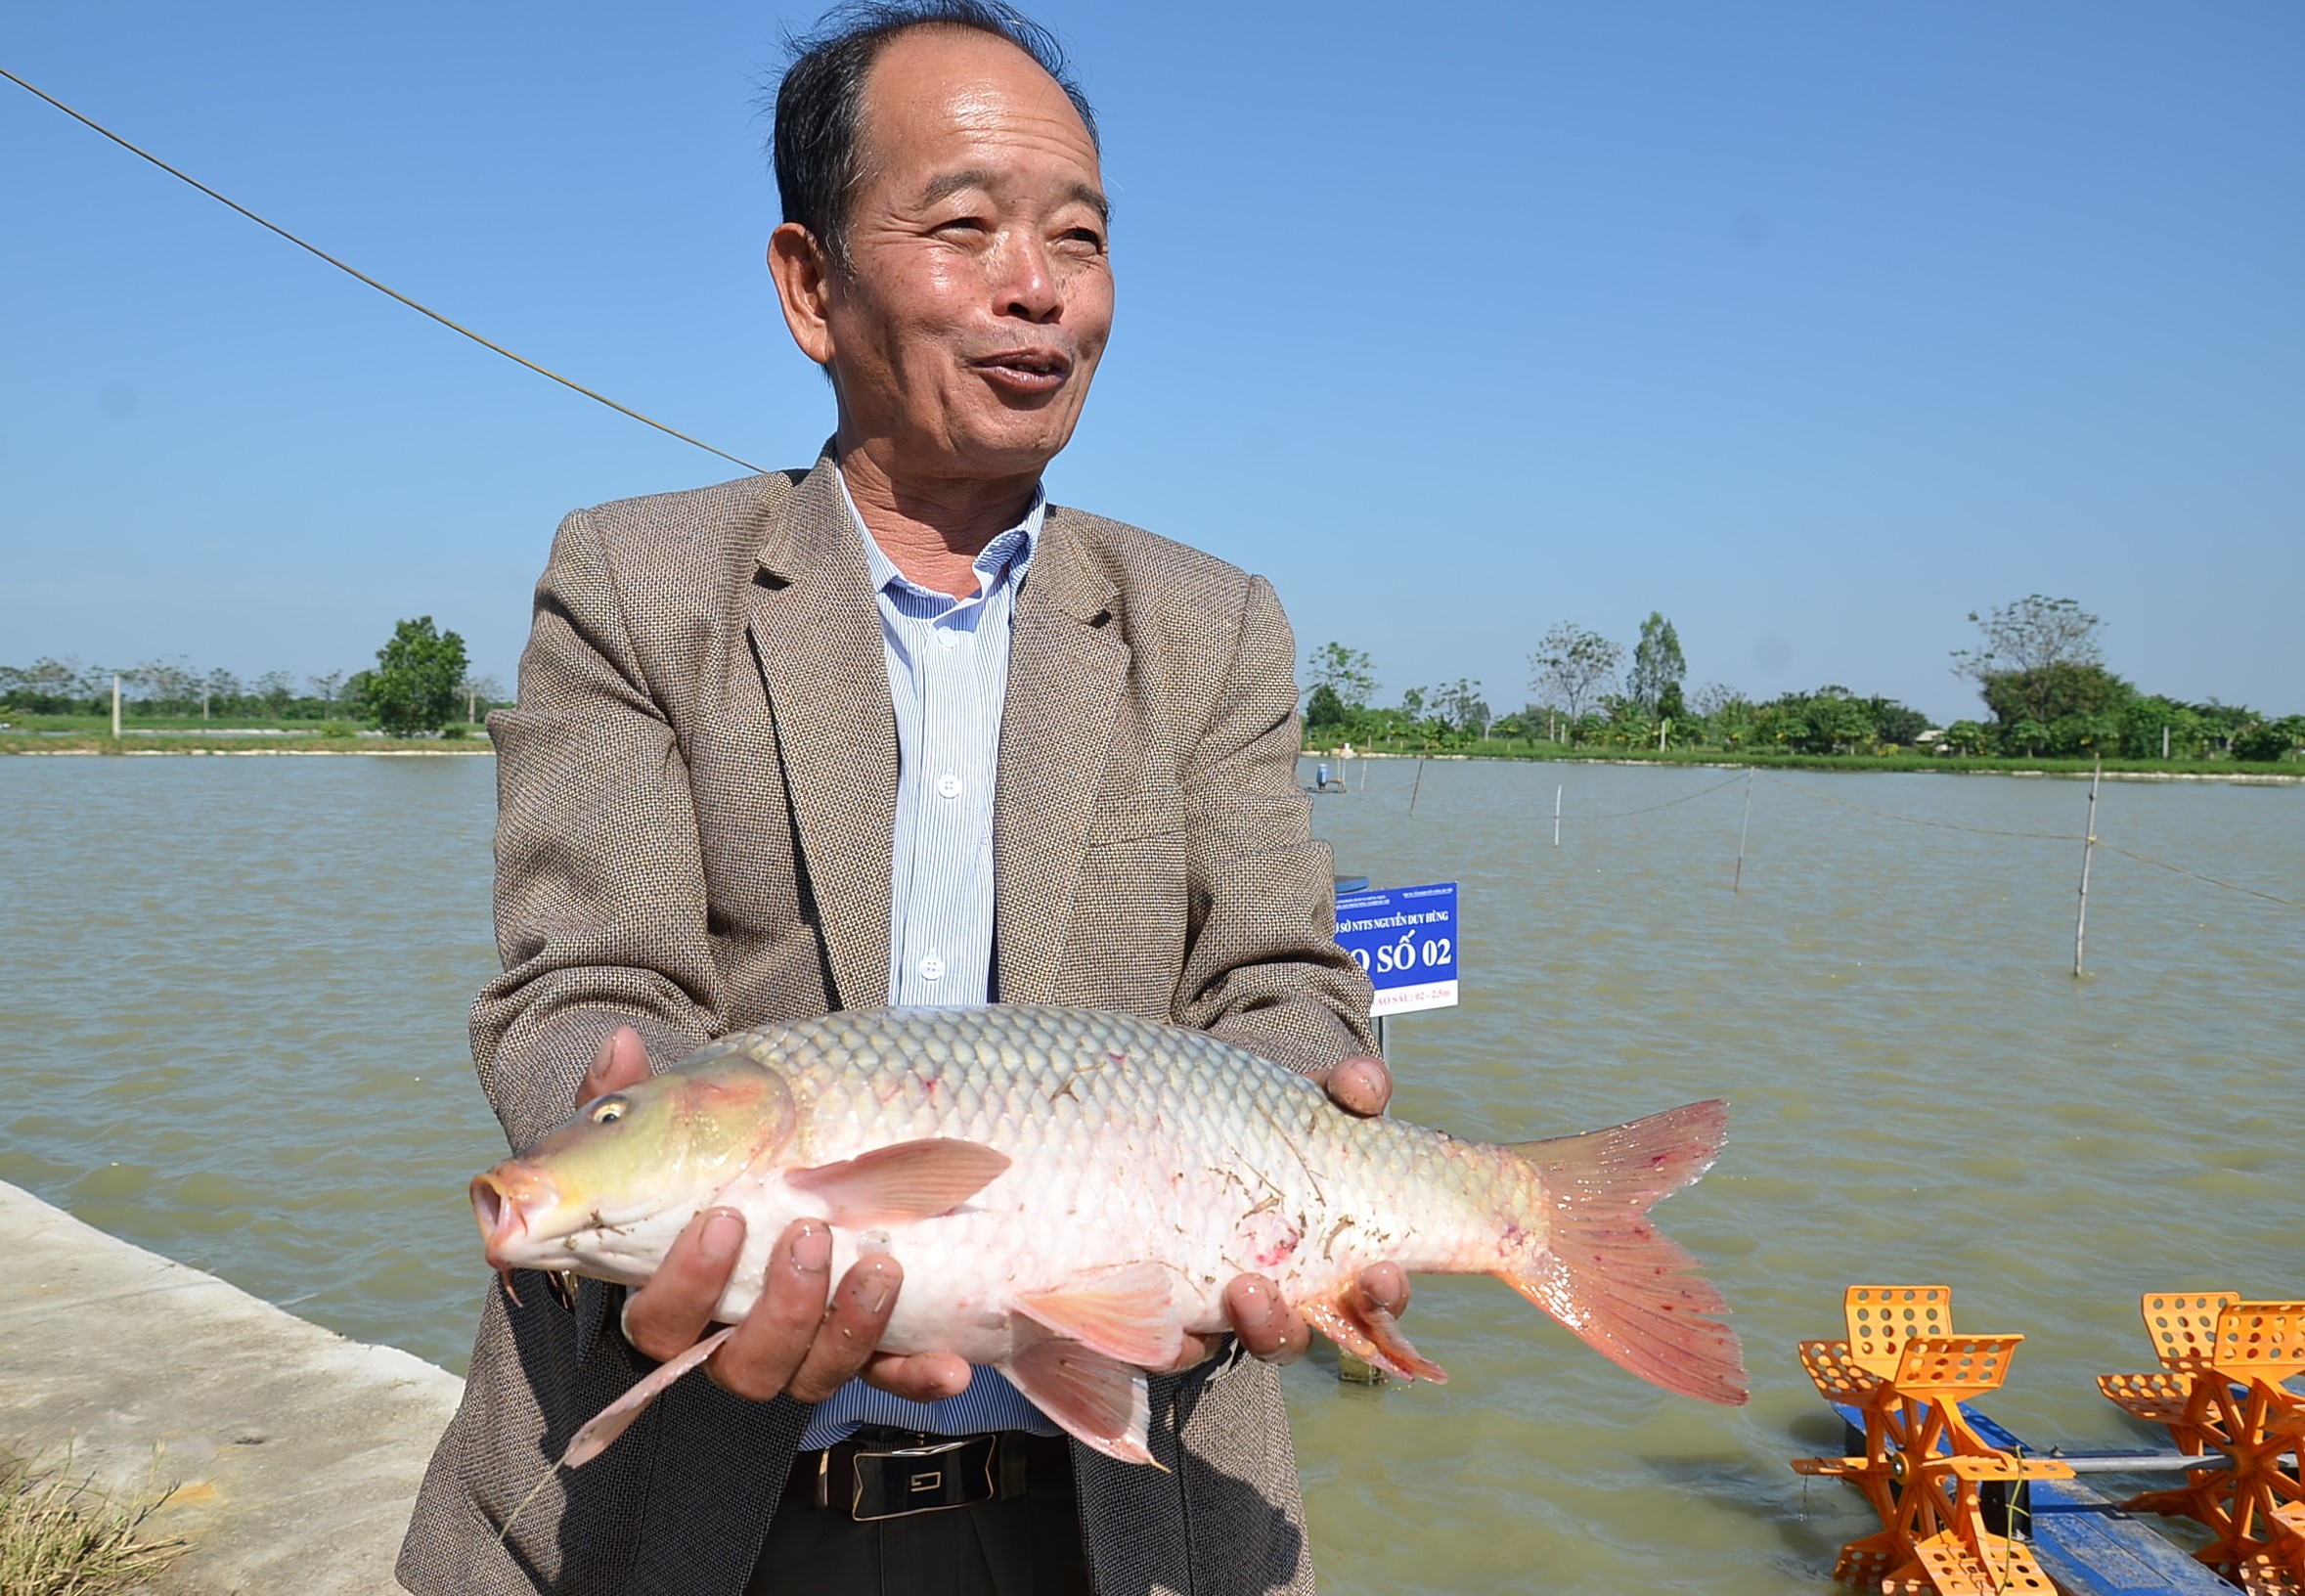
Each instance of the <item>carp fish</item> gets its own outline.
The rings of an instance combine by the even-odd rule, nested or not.
[[[1710,1167],[1725,1132],[1725,1103],[1704,1101],[1591,1133],[1524,1143],[1480,1143],[1390,1118],[1357,1119],[1334,1106],[1317,1084],[1206,1034],[1088,1009],[998,1005],[977,1008],[859,1010],[720,1038],[638,1086],[592,1100],[565,1126],[475,1178],[469,1194],[495,1268],[575,1272],[624,1284],[644,1283],[691,1217],[716,1205],[744,1215],[747,1241],[716,1314],[732,1325],[755,1302],[774,1241],[792,1219],[816,1216],[831,1227],[833,1278],[870,1250],[899,1258],[905,1282],[879,1347],[890,1352],[948,1352],[998,1369],[1055,1423],[1087,1445],[1123,1461],[1148,1462],[1146,1374],[1178,1358],[1185,1335],[1228,1329],[1220,1296],[1234,1275],[1262,1273],[1330,1340],[1396,1377],[1446,1378],[1356,1286],[1363,1266],[1390,1260],[1409,1271],[1496,1275],[1614,1361],[1667,1390],[1729,1405],[1746,1400],[1745,1373],[1721,1297],[1646,1211]],[[585,1463],[730,1332],[722,1329],[656,1370],[580,1432],[562,1462]]]

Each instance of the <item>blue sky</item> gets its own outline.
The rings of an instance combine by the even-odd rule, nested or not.
[[[1974,708],[1947,656],[1973,639],[1967,612],[2041,591],[2102,614],[2109,664],[2150,690],[2305,711],[2305,8],[2276,3],[1784,4],[1045,6],[1100,110],[1116,213],[1119,325],[1080,435],[1049,474],[1052,496],[1201,545],[1274,579],[1307,649],[1332,638],[1371,651],[1388,700],[1405,687],[1471,676],[1500,710],[1527,699],[1526,655],[1549,623],[1570,618],[1628,642],[1652,608],[1677,623],[1692,676],[1763,695],[1834,681],[1951,718]],[[359,668],[403,614],[431,613],[510,682],[553,524],[572,506],[723,479],[734,469],[554,387],[391,304],[0,82],[0,663],[53,653],[111,664],[177,652],[244,673]],[[755,102],[801,9],[705,3],[190,7],[92,1],[19,11],[0,63],[256,209],[523,353],[764,466],[804,465],[830,424],[827,390],[785,338],[759,257],[776,214]]]

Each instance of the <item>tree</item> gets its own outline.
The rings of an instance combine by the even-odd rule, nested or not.
[[[1953,652],[1955,674],[1974,680],[2006,729],[2015,720],[1992,702],[1992,686],[1998,679],[2007,682],[2005,691],[2022,704],[2025,719],[2046,725],[2059,717],[2049,698],[2065,673],[2080,668],[2102,668],[2102,653],[2096,635],[2104,623],[2069,598],[2051,598],[2037,594],[1991,610],[1984,618],[1972,611],[1968,619],[1979,627],[1982,637],[1978,647]]]
[[[1926,715],[1895,700],[1875,695],[1859,701],[1872,723],[1875,734],[1881,742],[1902,746],[1916,745],[1922,733],[1929,730],[1930,723]]]
[[[1989,730],[1973,719],[1963,719],[1954,722],[1944,729],[1941,745],[1957,756],[1974,756],[1989,753],[1991,741]]]
[[[293,702],[294,693],[288,673],[273,670],[259,677],[254,686],[255,696],[260,699],[267,713],[277,719],[286,718]]]
[[[210,712],[229,714],[236,711],[244,692],[244,686],[237,675],[219,666],[211,670],[200,680],[197,688],[204,716]]]
[[[1478,684],[1468,679],[1459,679],[1436,689],[1432,706],[1436,715],[1451,730],[1484,733],[1492,717]]]
[[[0,667],[0,706],[24,713],[47,714],[97,712],[98,701],[110,693],[110,678],[96,667],[81,668],[76,660],[61,661],[43,656],[28,667]]]
[[[2236,759],[2266,762],[2287,760],[2305,740],[2305,716],[2291,716],[2277,720],[2259,721],[2237,733],[2232,740],[2232,749]]]
[[[1653,716],[1672,716],[1682,712],[1681,684],[1686,675],[1686,663],[1672,623],[1656,611],[1642,624],[1626,681],[1626,695],[1646,713]]]
[[[1755,741],[1768,742],[1795,752],[1818,754],[1852,752],[1878,740],[1877,728],[1864,700],[1859,700],[1844,687],[1828,685],[1808,693],[1795,692],[1785,694],[1754,711],[1751,734]]]
[[[484,721],[486,711],[505,697],[501,683],[491,675],[468,676],[458,684],[457,692],[466,707],[467,717],[472,722]]]
[[[183,715],[196,710],[199,700],[199,680],[186,657],[181,655],[145,662],[121,674],[125,692],[145,707],[147,713]]]
[[[2229,753],[2234,751],[2236,738],[2262,718],[2256,712],[2242,705],[2226,705],[2213,698],[2202,703],[2190,706],[2196,718],[2202,756],[2211,756],[2213,748]]]
[[[2161,759],[2166,746],[2168,756],[2179,759],[2199,758],[2206,740],[2202,719],[2192,707],[2160,695],[2138,695],[2121,713],[2121,755],[2133,759]]]
[[[377,652],[377,666],[363,686],[362,699],[382,730],[394,736],[443,729],[464,707],[458,687],[465,674],[466,658],[463,640],[456,632],[437,632],[429,615],[397,623],[392,639]]]
[[[1308,661],[1308,672],[1316,687],[1329,687],[1344,707],[1357,709],[1365,707],[1377,685],[1369,654],[1364,650],[1351,649],[1336,642],[1329,642],[1313,652]]]
[[[1621,646],[1597,634],[1565,620],[1548,631],[1529,658],[1531,689],[1562,710],[1573,723],[1579,720],[1600,687],[1614,677],[1624,655]]]
[[[1999,673],[1981,681],[1981,695],[2001,728],[2004,751],[2074,757],[2118,740],[2120,721],[2135,692],[2132,687],[2097,663],[2061,662],[2022,672]],[[2018,734],[2017,727],[2038,728]]]
[[[1306,731],[1316,732],[1341,727],[1347,723],[1347,711],[1335,687],[1324,682],[1314,687],[1308,699],[1304,720]]]

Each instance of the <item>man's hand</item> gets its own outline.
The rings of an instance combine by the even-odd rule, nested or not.
[[[786,1227],[771,1254],[762,1296],[705,1366],[713,1381],[736,1395],[763,1400],[784,1392],[805,1402],[820,1402],[857,1375],[896,1395],[924,1402],[959,1394],[973,1375],[965,1360],[947,1352],[904,1356],[874,1352],[902,1286],[903,1267],[890,1256],[861,1259],[833,1290],[829,1276],[830,1231],[821,1220],[801,1219]],[[695,1343],[705,1332],[744,1244],[745,1220],[732,1209],[715,1208],[700,1214],[687,1226],[650,1281],[629,1295],[621,1321],[628,1341],[650,1358],[669,1359]],[[642,1039],[630,1027],[620,1027],[606,1038],[579,1089],[579,1105],[645,1080],[650,1072]]]
[[[1262,1275],[1244,1274],[1226,1284],[1224,1308],[1243,1349],[1259,1358],[1287,1364],[1306,1354],[1312,1331],[1302,1313],[1286,1304],[1274,1283]],[[1360,1118],[1381,1114],[1389,1103],[1392,1087],[1388,1067],[1376,1056],[1354,1056],[1311,1077],[1321,1084],[1337,1106]],[[1359,1276],[1359,1288],[1372,1304],[1396,1316],[1406,1311],[1410,1293],[1406,1273],[1396,1264],[1385,1262],[1368,1266]],[[1188,1367],[1214,1354],[1217,1338],[1189,1336],[1176,1367]]]
[[[1323,1086],[1332,1101],[1347,1112],[1360,1118],[1374,1117],[1384,1113],[1390,1101],[1392,1083],[1388,1067],[1381,1059],[1371,1055],[1357,1055],[1346,1059],[1326,1071],[1314,1074],[1311,1078]]]

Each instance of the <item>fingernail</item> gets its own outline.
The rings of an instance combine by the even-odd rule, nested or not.
[[[1263,1316],[1269,1316],[1270,1305],[1269,1293],[1261,1281],[1251,1280],[1238,1289],[1247,1308]]]
[[[706,1259],[714,1262],[732,1261],[741,1248],[744,1228],[741,1219],[733,1213],[724,1210],[716,1210],[708,1213],[699,1240],[699,1249]]]
[[[820,1274],[828,1270],[831,1249],[831,1238],[827,1228],[812,1224],[804,1228],[794,1240],[791,1249],[792,1264],[797,1272]]]
[[[877,1315],[887,1310],[897,1292],[898,1283],[888,1277],[884,1271],[874,1270],[859,1282],[858,1301],[868,1314]]]

